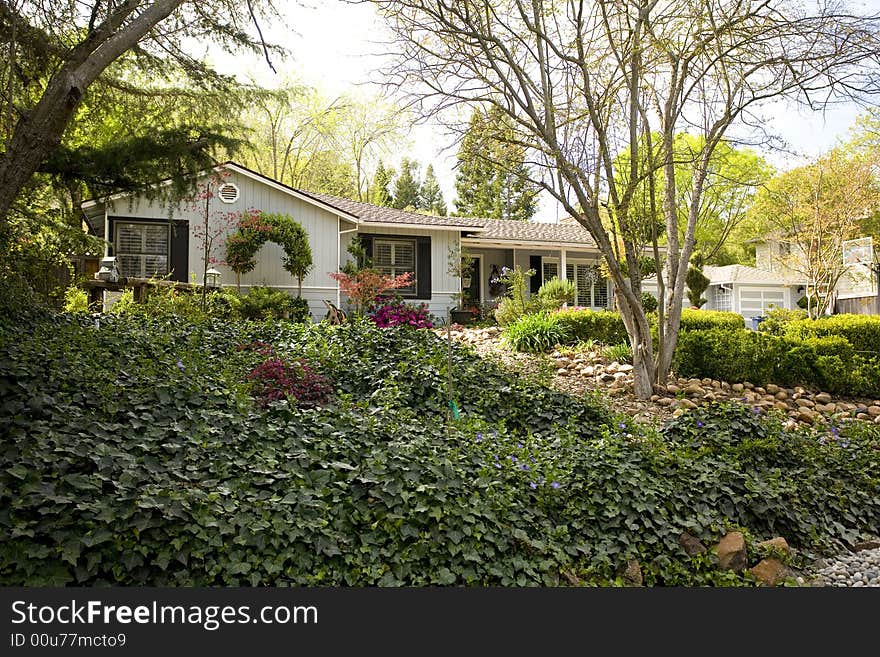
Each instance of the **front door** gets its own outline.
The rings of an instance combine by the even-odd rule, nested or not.
[[[464,307],[479,306],[481,302],[481,282],[480,273],[482,269],[481,264],[481,256],[473,256],[469,268],[463,272],[462,289],[466,296],[463,303]]]

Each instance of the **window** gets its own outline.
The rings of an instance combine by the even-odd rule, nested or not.
[[[607,308],[609,304],[609,296],[608,281],[600,275],[596,266],[588,262],[568,261],[566,265],[566,278],[575,283],[576,289],[575,306],[598,308]],[[558,275],[559,269],[559,260],[554,258],[542,258],[542,281],[545,282]]]
[[[399,276],[408,272],[414,275],[411,286],[397,290],[403,295],[415,295],[417,288],[416,279],[416,240],[391,239],[375,239],[373,246],[373,259],[374,267],[384,274],[392,276]]]
[[[170,229],[169,225],[143,222],[116,222],[115,227],[115,251],[121,275],[125,277],[146,278],[166,276],[169,271],[169,257]]]
[[[732,311],[733,308],[732,303],[732,288],[729,286],[721,285],[717,287],[715,294],[715,309],[719,311]]]

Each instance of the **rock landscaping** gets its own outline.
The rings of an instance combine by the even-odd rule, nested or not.
[[[452,338],[471,347],[481,354],[495,357],[508,367],[533,371],[536,365],[543,362],[552,375],[552,385],[558,389],[577,395],[598,391],[610,399],[615,409],[626,413],[641,421],[654,422],[670,417],[677,417],[689,410],[710,401],[733,401],[754,407],[759,412],[774,410],[787,414],[792,425],[799,423],[805,425],[826,424],[857,419],[880,424],[880,399],[835,397],[826,392],[810,390],[800,386],[784,387],[772,384],[757,386],[749,382],[730,383],[720,380],[670,377],[666,386],[655,386],[655,394],[647,401],[637,400],[633,394],[632,365],[604,359],[600,349],[557,348],[547,355],[533,355],[512,351],[502,342],[500,327],[479,328],[453,327]]]

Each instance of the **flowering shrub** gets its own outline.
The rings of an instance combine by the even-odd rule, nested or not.
[[[338,282],[341,290],[349,299],[354,306],[355,313],[360,314],[372,305],[380,295],[391,290],[409,287],[413,284],[413,274],[408,272],[395,277],[385,275],[374,269],[363,269],[354,274],[349,274],[344,272],[330,273],[330,277]]]
[[[330,396],[331,387],[328,379],[312,369],[312,366],[303,360],[286,361],[276,357],[271,357],[253,369],[245,378],[252,383],[252,394],[261,406],[286,398],[295,402],[298,407],[311,408],[324,405]]]
[[[416,328],[433,328],[434,324],[425,303],[417,305],[407,303],[399,299],[379,299],[371,308],[367,315],[377,326],[384,328],[403,325],[407,325]]]

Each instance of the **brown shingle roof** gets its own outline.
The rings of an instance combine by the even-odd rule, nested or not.
[[[322,193],[296,191],[357,217],[363,223],[374,223],[411,224],[417,225],[471,228],[481,228],[488,220],[463,217],[442,217],[369,204]]]
[[[483,231],[476,236],[480,239],[499,241],[512,241],[562,243],[574,243],[592,247],[597,245],[587,229],[577,223],[553,223],[529,222],[506,220],[487,220]]]

